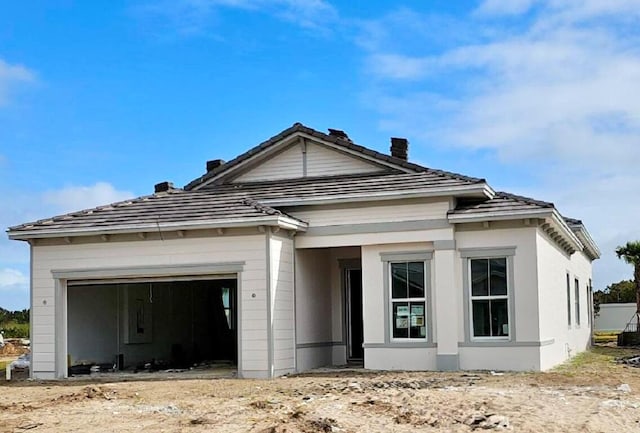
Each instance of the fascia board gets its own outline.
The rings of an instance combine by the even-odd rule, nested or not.
[[[369,193],[346,195],[331,195],[319,197],[283,199],[268,199],[260,200],[260,203],[271,207],[278,206],[319,205],[336,204],[354,202],[390,200],[402,199],[435,197],[468,195],[475,194],[486,194],[486,189],[484,186],[472,185],[473,186],[433,188],[418,190],[394,191],[375,193]]]
[[[504,220],[508,220],[524,218],[535,218],[552,216],[553,211],[550,209],[542,209],[538,210],[528,210],[504,212],[484,212],[460,214],[452,214],[448,215],[448,220],[453,223],[467,223],[491,221]]]
[[[178,222],[154,224],[139,224],[121,225],[109,227],[103,227],[67,229],[36,230],[24,231],[8,231],[8,238],[15,240],[26,240],[40,238],[48,238],[74,236],[85,236],[107,234],[121,234],[145,232],[153,232],[159,230],[190,230],[220,228],[233,228],[252,227],[260,225],[267,225],[278,226],[285,229],[300,230],[306,230],[308,224],[304,222],[288,217],[280,215],[275,215],[249,219],[235,219],[188,222]]]
[[[571,229],[563,218],[555,208],[552,215],[552,219],[555,224],[560,230],[564,236],[568,238],[573,244],[576,249],[581,251],[584,249],[584,245]]]
[[[599,259],[601,256],[601,252],[599,248],[585,227],[581,225],[578,230],[577,235],[589,250],[594,260],[595,259]]]

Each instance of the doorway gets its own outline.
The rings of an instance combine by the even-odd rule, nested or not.
[[[347,343],[347,362],[362,362],[364,359],[363,341],[364,343],[363,327],[362,281],[362,269],[353,267],[345,269],[346,319]]]
[[[235,276],[211,277],[204,279],[166,279],[128,280],[69,282],[67,289],[67,338],[65,351],[67,368],[79,366],[78,371],[83,371],[94,365],[103,366],[117,364],[117,369],[130,369],[134,371],[145,369],[189,368],[195,365],[236,365],[238,359],[237,328],[238,323],[237,280]]]

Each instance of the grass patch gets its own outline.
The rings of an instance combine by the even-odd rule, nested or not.
[[[6,366],[11,362],[9,361],[0,361],[0,373],[5,371],[6,370]]]
[[[627,348],[604,346],[597,345],[588,350],[577,355],[565,363],[552,370],[556,372],[572,374],[577,373],[600,372],[604,372],[615,369],[619,366],[615,363],[615,359],[636,354],[639,350]]]
[[[606,343],[617,342],[617,337],[619,333],[619,332],[615,331],[617,332],[598,332],[594,333],[594,340],[596,344],[602,344]]]

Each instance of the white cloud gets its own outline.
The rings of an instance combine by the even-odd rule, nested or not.
[[[104,182],[99,182],[90,186],[72,186],[57,190],[52,191],[48,191],[43,194],[43,203],[50,206],[58,212],[65,213],[117,202],[134,197],[133,193],[126,191],[120,191],[114,188],[111,184]]]
[[[26,67],[21,65],[13,65],[8,63],[2,59],[0,59],[0,107],[8,104],[10,94],[18,85],[35,81],[36,77],[34,72]]]
[[[366,100],[379,111],[381,128],[403,132],[419,142],[437,143],[441,146],[492,152],[501,163],[518,167],[537,183],[527,191],[513,191],[556,202],[563,214],[583,219],[603,251],[603,259],[596,266],[596,283],[602,286],[629,276],[628,269],[612,254],[615,246],[640,237],[637,227],[640,204],[637,199],[640,188],[640,177],[636,175],[640,152],[640,34],[636,27],[640,14],[640,0],[602,1],[598,0],[498,1],[486,0],[469,21],[469,27],[476,29],[477,36],[473,42],[462,41],[430,53],[422,53],[420,36],[410,46],[392,49],[383,42],[366,46],[367,70],[376,84],[367,90]],[[389,39],[404,30],[388,19],[383,25]],[[502,20],[499,15],[522,15],[516,26],[511,18]],[[414,17],[417,26],[421,18]],[[485,175],[491,181],[491,171]]]
[[[145,17],[160,18],[163,22],[154,24],[164,24],[173,30],[184,35],[200,34],[213,25],[218,17],[218,12],[223,9],[238,9],[253,12],[266,13],[305,28],[318,29],[325,29],[326,24],[333,21],[337,18],[337,11],[327,0],[161,0],[148,3],[135,9],[138,14]]]
[[[29,278],[21,272],[17,270],[9,268],[2,268],[0,271],[0,291],[9,290],[13,290],[18,289],[26,291],[28,290]]]

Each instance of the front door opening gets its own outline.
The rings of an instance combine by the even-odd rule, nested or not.
[[[109,370],[114,364],[118,370],[138,371],[147,370],[183,369],[198,366],[236,365],[237,361],[237,280],[233,278],[203,280],[111,283],[70,284],[67,291],[67,362],[70,374],[87,373],[91,366],[95,370]]]
[[[345,270],[347,318],[347,339],[348,361],[362,361],[364,357],[363,340],[364,342],[363,329],[363,315],[362,292],[362,270],[353,268]]]

